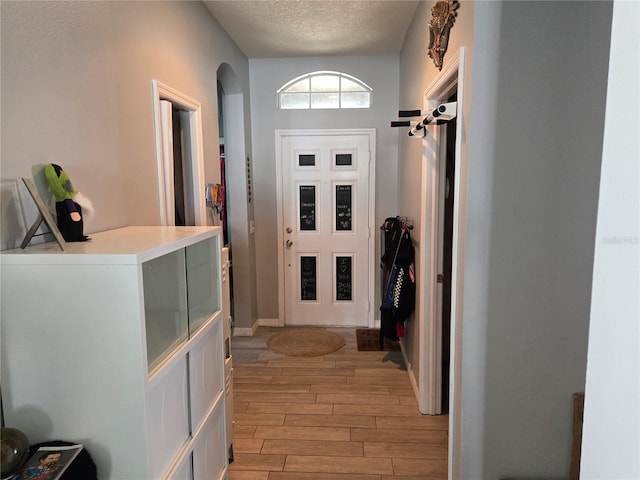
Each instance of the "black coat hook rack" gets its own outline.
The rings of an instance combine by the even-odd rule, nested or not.
[[[422,120],[417,121],[413,120],[391,121],[390,124],[391,127],[411,127],[408,133],[409,136],[419,136],[424,137],[426,134],[426,126],[432,124],[438,125],[447,123],[457,117],[457,102],[450,102],[441,104],[432,111],[414,110],[401,110],[397,113],[399,118],[406,118],[424,116]]]

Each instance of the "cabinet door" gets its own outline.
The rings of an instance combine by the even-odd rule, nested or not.
[[[163,478],[180,451],[190,437],[189,414],[189,401],[187,371],[187,358],[183,357],[150,388],[149,397],[148,441],[149,445],[151,474],[150,478],[156,479]]]
[[[191,400],[191,422],[193,431],[197,431],[206,414],[222,394],[224,387],[223,366],[224,358],[222,350],[222,332],[220,316],[213,324],[191,349],[189,361]]]
[[[207,420],[195,443],[193,451],[193,458],[194,478],[198,479],[217,480],[224,478],[226,470],[226,454],[224,428],[225,419],[224,412],[224,401],[220,401],[215,409]]]
[[[225,247],[221,249],[221,259],[222,263],[221,268],[222,294],[223,327],[224,332],[223,333],[225,339],[231,338],[231,322],[232,318],[231,313],[231,284],[229,264],[229,247]],[[226,354],[230,356],[230,345],[226,345]]]
[[[185,251],[181,249],[146,262],[142,264],[143,276],[147,358],[149,372],[153,369],[188,336],[187,287],[185,271]]]
[[[166,479],[168,480],[194,480],[193,474],[192,459],[192,455],[188,454]]]
[[[189,296],[188,308],[189,312],[189,331],[191,335],[199,329],[213,313],[221,309],[219,277],[219,237],[217,236],[199,242],[186,248],[186,267]]]
[[[233,454],[232,448],[233,444],[234,426],[233,415],[234,415],[233,400],[233,370],[231,358],[225,359],[225,386],[226,406],[225,404],[226,412],[226,441],[228,457],[232,460]]]

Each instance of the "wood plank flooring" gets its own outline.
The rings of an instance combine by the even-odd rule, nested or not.
[[[253,337],[232,337],[234,371],[234,461],[230,466],[230,480],[443,480],[447,478],[448,416],[424,416],[419,413],[414,393],[400,352],[357,352],[355,329],[329,328],[345,339],[346,345],[336,352],[325,356],[309,358],[290,357],[272,352],[266,346],[267,337],[281,329],[260,327]]]

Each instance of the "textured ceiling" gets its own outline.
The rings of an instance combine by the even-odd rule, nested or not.
[[[407,30],[411,22],[419,1],[391,0],[382,1],[374,0],[204,0],[205,4],[224,29],[248,58],[270,58],[304,56],[363,55],[399,53]]]

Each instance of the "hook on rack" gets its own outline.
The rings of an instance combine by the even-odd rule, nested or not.
[[[414,227],[413,220],[412,220],[407,217],[399,217],[399,218],[402,222],[404,226],[410,230],[412,230]]]
[[[457,117],[457,102],[449,102],[438,105],[434,110],[400,110],[397,116],[402,118],[424,116],[423,120],[415,121],[406,120],[389,122],[391,127],[412,127],[408,133],[409,136],[419,136],[424,137],[426,134],[426,126],[432,124],[440,125],[448,122]]]
[[[399,227],[403,230],[405,229],[412,230],[414,227],[413,221],[407,217],[399,216],[394,217],[390,217],[385,220],[380,229],[388,231]]]

